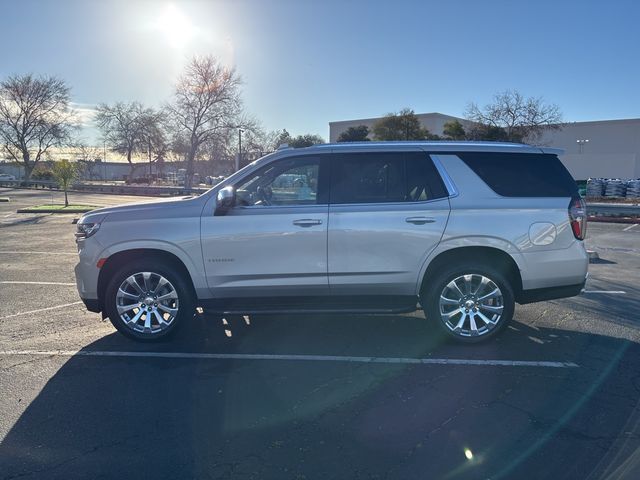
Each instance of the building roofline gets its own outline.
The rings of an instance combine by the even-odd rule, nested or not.
[[[384,118],[385,114],[381,116],[368,118],[360,118],[343,120],[333,121],[329,122],[329,125],[335,125],[343,123],[366,122],[372,122]],[[442,113],[438,112],[428,112],[426,113],[416,113],[415,115],[419,117],[426,115],[437,115],[445,117],[452,118],[460,120],[466,120],[460,117],[455,117],[457,116]]]
[[[307,148],[344,148],[348,146],[376,146],[380,145],[389,146],[441,146],[445,145],[450,147],[453,146],[483,146],[508,147],[537,148],[527,144],[511,142],[468,141],[440,140],[411,140],[407,141],[373,141],[351,142],[338,142],[319,144]]]
[[[594,120],[584,121],[564,122],[557,124],[563,127],[573,125],[596,124],[621,123],[640,123],[640,118],[625,118],[623,119],[614,119]]]
[[[367,142],[347,142],[320,144],[304,148],[286,148],[279,151],[288,155],[292,153],[309,154],[316,152],[329,150],[340,151],[390,150],[401,148],[416,148],[425,149],[436,152],[492,152],[548,153],[563,154],[562,150],[517,143],[499,142],[465,141],[386,141],[380,142],[371,141]]]

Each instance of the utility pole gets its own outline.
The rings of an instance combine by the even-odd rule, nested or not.
[[[106,142],[107,141],[103,142],[103,180],[106,181],[107,172],[107,168],[106,161],[107,163],[106,152]]]
[[[240,168],[242,152],[242,136],[243,130],[240,128],[238,128],[238,143],[239,147],[237,156],[236,158],[235,171],[238,171]]]
[[[152,166],[151,147],[151,141],[152,140],[148,139],[148,149],[149,169],[149,184],[151,184],[152,180]]]

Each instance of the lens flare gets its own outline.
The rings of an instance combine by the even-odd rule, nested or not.
[[[465,448],[464,450],[464,454],[467,459],[471,461],[474,458],[473,453],[469,448]]]

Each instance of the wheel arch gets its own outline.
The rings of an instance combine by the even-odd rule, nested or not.
[[[190,288],[194,299],[198,298],[191,273],[183,261],[175,254],[166,250],[155,248],[132,248],[121,250],[108,256],[99,273],[97,288],[98,298],[101,310],[104,317],[104,299],[106,292],[107,286],[113,274],[124,265],[132,261],[142,259],[148,259],[166,264],[176,269],[185,280]]]
[[[424,272],[421,276],[418,292],[419,296],[427,284],[429,278],[432,278],[437,271],[454,262],[458,263],[468,261],[478,262],[479,261],[500,269],[510,281],[517,301],[520,298],[522,290],[522,279],[519,265],[511,254],[500,248],[489,246],[474,245],[472,246],[456,246],[437,253],[424,267]]]

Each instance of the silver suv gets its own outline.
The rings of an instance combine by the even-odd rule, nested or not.
[[[447,335],[464,342],[475,342],[495,336],[513,317],[515,303],[525,303],[578,295],[585,283],[589,260],[583,244],[587,214],[575,182],[556,156],[560,151],[517,144],[450,142],[369,142],[322,145],[303,149],[281,149],[254,162],[198,197],[133,204],[91,211],[79,220],[76,234],[80,260],[75,269],[79,293],[88,309],[109,318],[118,331],[139,341],[163,339],[192,318],[197,305],[208,311],[231,314],[311,312],[395,313],[415,311],[421,305],[428,320],[436,322]]]

